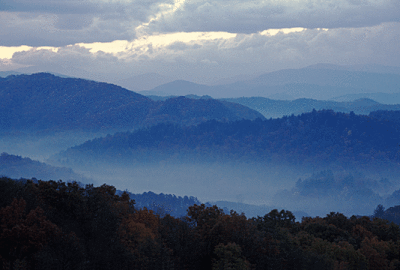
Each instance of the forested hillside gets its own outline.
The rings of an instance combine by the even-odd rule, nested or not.
[[[377,119],[381,121],[391,122],[399,126],[400,124],[400,110],[395,111],[391,111],[379,110],[370,113],[370,117]]]
[[[291,212],[286,210],[273,210],[265,215],[249,219],[242,215],[233,211],[226,213],[216,206],[194,205],[189,207],[185,216],[179,219],[168,215],[160,215],[148,209],[138,207],[126,192],[117,196],[115,187],[104,184],[99,187],[88,185],[82,187],[76,183],[67,183],[60,181],[17,182],[8,178],[0,178],[0,259],[3,267],[10,269],[76,269],[202,269],[342,269],[400,269],[400,229],[398,225],[379,218],[361,217],[353,216],[349,218],[339,213],[331,212],[324,217],[304,218],[297,222]],[[378,207],[376,213],[380,213]]]
[[[156,102],[146,97],[115,85],[74,78],[62,78],[46,73],[39,73],[31,75],[14,75],[4,78],[0,78],[0,127],[2,132],[17,132],[30,131],[30,132],[79,130],[83,131],[116,130],[129,130],[139,126],[153,125],[162,122],[169,122],[186,125],[195,124],[212,119],[228,121],[243,119],[250,119],[263,118],[262,114],[241,105],[224,103],[216,100],[194,100],[183,98],[170,99],[164,102]]]
[[[162,124],[134,132],[118,133],[114,135],[92,140],[61,153],[55,158],[66,161],[89,162],[93,161],[124,162],[129,164],[175,160],[186,162],[195,161],[241,160],[264,161],[284,161],[292,164],[313,165],[330,165],[335,164],[344,168],[358,166],[380,167],[400,162],[400,148],[399,143],[400,133],[399,126],[393,122],[380,120],[372,117],[328,111],[315,111],[301,115],[265,120],[260,119],[253,121],[247,120],[225,123],[214,121],[209,121],[196,126],[184,127],[168,124]]]

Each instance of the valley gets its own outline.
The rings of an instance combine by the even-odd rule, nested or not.
[[[250,97],[215,99],[210,96],[199,96],[203,91],[184,84],[178,88],[193,94],[185,96],[146,96],[109,84],[39,73],[31,75],[14,75],[0,80],[0,94],[2,98],[2,109],[0,146],[4,155],[19,155],[44,162],[56,168],[71,168],[80,180],[100,185],[104,183],[135,193],[149,192],[194,196],[203,202],[227,201],[261,206],[271,209],[275,207],[286,208],[311,215],[321,215],[332,209],[350,215],[355,213],[367,215],[400,187],[398,175],[399,149],[397,141],[399,129],[396,111],[400,105],[383,104],[370,99],[361,99],[344,102],[312,99],[276,100],[264,97]],[[330,183],[335,183],[336,179],[356,179],[357,185],[349,183],[335,189],[329,185],[317,191],[327,199],[322,199],[317,195],[303,195],[297,198],[298,179],[311,179],[326,171],[331,171]],[[13,173],[4,169],[3,175],[19,178],[36,177],[43,179],[72,179],[68,176],[40,173],[36,170],[19,174],[14,165]],[[267,81],[273,82],[265,75],[241,84],[254,85]],[[356,197],[349,209],[350,195],[367,192],[365,196]],[[326,79],[339,73],[321,70]],[[294,75],[298,71],[281,71],[282,76]],[[379,184],[382,179],[388,179],[390,185]],[[336,204],[336,200],[345,200],[342,206]],[[298,70],[303,75],[311,69]],[[306,77],[295,83],[305,83]],[[372,204],[365,207],[364,199]],[[346,189],[349,195],[341,194]],[[361,191],[363,187],[371,190]]]

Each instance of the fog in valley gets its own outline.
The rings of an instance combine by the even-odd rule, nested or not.
[[[0,138],[1,163],[0,174],[14,178],[36,178],[44,180],[74,180],[99,186],[105,183],[136,194],[149,192],[197,197],[201,202],[223,202],[227,205],[244,204],[263,206],[266,212],[274,208],[300,212],[313,216],[323,216],[330,212],[340,212],[346,215],[371,215],[379,203],[389,207],[400,203],[400,197],[396,191],[400,188],[399,165],[400,155],[398,139],[400,135],[399,105],[385,105],[366,98],[349,102],[320,101],[309,99],[282,101],[257,97],[221,100],[203,96],[156,97],[150,98],[114,85],[73,78],[64,78],[46,73],[29,75],[16,75],[0,79],[0,94],[7,98],[1,99],[0,123],[2,127]],[[314,69],[304,69],[308,78],[313,78]],[[400,81],[400,76],[392,75],[393,85]],[[331,77],[337,73],[324,70]]]
[[[365,173],[358,171],[343,171],[317,170],[307,169],[295,166],[274,164],[256,163],[251,164],[238,162],[224,163],[219,162],[194,164],[188,163],[179,164],[164,163],[150,164],[132,165],[131,167],[100,163],[96,166],[87,167],[83,166],[72,167],[75,171],[93,179],[96,186],[105,183],[112,185],[121,190],[127,190],[133,193],[140,193],[150,191],[157,193],[172,194],[179,196],[195,196],[202,202],[226,201],[258,205],[263,205],[270,209],[276,208],[294,211],[302,211],[313,216],[322,216],[330,212],[340,212],[350,216],[354,214],[361,215],[371,215],[378,204],[384,203],[386,197],[390,196],[399,186],[399,178],[393,173],[387,171],[383,172]],[[309,186],[299,187],[298,183],[311,178]],[[333,177],[320,176],[321,172],[332,173]],[[312,182],[313,175],[316,181]]]
[[[81,132],[77,131],[71,132],[67,131],[65,132],[47,132],[43,134],[37,134],[33,133],[31,134],[24,132],[6,133],[0,135],[0,146],[1,152],[5,152],[10,154],[19,155],[23,157],[28,157],[32,159],[44,162],[52,155],[68,148],[72,146],[80,144],[86,141],[97,137],[107,135],[99,132],[94,133],[90,132]]]
[[[312,176],[311,172],[288,166],[283,166],[275,164],[247,164],[243,163],[225,164],[214,163],[216,164],[170,164],[148,165],[132,168],[122,168],[114,165],[107,166],[100,166],[92,171],[79,171],[93,179],[99,184],[106,183],[113,185],[120,189],[126,189],[134,193],[142,193],[150,190],[157,193],[175,194],[181,196],[188,195],[197,197],[201,202],[226,201],[267,206],[271,208],[288,209],[292,211],[303,211],[313,216],[317,215],[322,216],[330,212],[340,212],[350,216],[354,214],[363,215],[371,215],[378,204],[383,203],[383,199],[378,195],[387,196],[400,186],[391,182],[387,184],[378,182],[382,179],[377,174],[372,178],[361,175],[365,182],[357,181],[349,186],[344,186],[338,191],[328,186],[319,187],[316,192],[314,187],[310,187],[313,191],[308,192],[302,191],[303,195],[295,189],[298,179],[306,179]],[[353,178],[353,173],[347,172],[343,176]],[[399,179],[390,178],[397,184]]]
[[[109,165],[102,164],[97,167],[77,169],[75,170],[88,176],[93,179],[98,184],[107,183],[113,185],[122,190],[127,189],[131,192],[140,193],[147,191],[152,191],[156,193],[160,193],[175,194],[181,196],[187,195],[194,196],[203,202],[212,201],[223,200],[253,204],[263,204],[272,205],[274,195],[278,190],[293,186],[298,177],[299,173],[291,168],[277,165],[261,164],[247,164],[238,162],[230,164],[217,163],[189,164],[156,164],[128,167],[109,164]]]
[[[82,143],[87,140],[106,135],[101,133],[75,132],[65,132],[50,135],[20,136],[3,136],[0,145],[3,152],[37,160],[53,166],[72,168],[74,172],[83,177],[78,180],[99,186],[105,183],[136,194],[151,191],[155,193],[174,194],[178,196],[195,196],[202,202],[214,202],[221,201],[262,206],[266,209],[286,209],[296,212],[302,212],[312,216],[322,216],[330,212],[340,212],[346,215],[371,215],[378,204],[385,203],[395,190],[400,189],[399,180],[397,169],[357,167],[350,169],[333,163],[327,166],[305,165],[294,165],[288,162],[274,162],[241,160],[219,161],[212,158],[201,160],[190,158],[183,160],[176,154],[163,160],[151,162],[146,162],[128,159],[123,162],[117,157],[105,160],[100,160],[94,156],[87,155],[76,160],[60,159],[60,153],[69,148]],[[36,177],[35,175],[20,175],[25,178]],[[398,198],[392,198],[391,203],[397,202]]]

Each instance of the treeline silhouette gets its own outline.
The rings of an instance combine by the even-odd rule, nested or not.
[[[146,208],[161,216],[170,215],[178,218],[186,215],[188,207],[197,204],[202,204],[196,197],[190,196],[185,196],[183,197],[170,194],[162,194],[164,193],[156,194],[150,191],[140,194],[135,194],[128,192],[130,199],[135,200],[135,206],[139,208]],[[117,190],[117,194],[120,195],[124,193],[121,191]]]
[[[249,219],[233,211],[226,213],[216,206],[194,205],[188,208],[186,216],[178,219],[169,215],[160,215],[146,208],[138,208],[125,191],[118,196],[115,187],[104,184],[98,188],[91,185],[81,186],[75,182],[66,183],[61,181],[35,181],[29,180],[17,181],[4,177],[0,179],[0,258],[4,269],[400,269],[400,229],[398,225],[379,218],[361,217],[352,216],[348,218],[342,214],[332,212],[325,217],[304,218],[298,223],[290,211],[280,210],[273,210],[263,216]],[[381,213],[380,208],[375,213]]]

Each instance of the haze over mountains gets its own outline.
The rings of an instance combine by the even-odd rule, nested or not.
[[[394,68],[342,68],[324,65],[294,70],[283,70],[228,84],[216,85],[202,85],[185,81],[168,82],[149,91],[136,93],[116,85],[43,73],[11,76],[0,79],[0,147],[11,155],[28,156],[56,166],[68,167],[99,184],[103,182],[137,193],[148,191],[198,197],[202,201],[228,201],[280,207],[285,206],[297,211],[306,211],[311,215],[322,214],[329,209],[349,214],[369,214],[378,203],[385,202],[399,186],[399,115],[388,110],[400,110],[400,105],[385,105],[371,99],[360,99],[343,102],[323,100],[332,97],[345,99],[352,93],[358,97],[369,94],[377,96],[382,93],[392,100],[399,91],[400,76]],[[138,81],[153,78],[148,84],[138,84],[137,89],[170,80],[154,73],[148,76],[136,77]],[[288,98],[309,97],[291,100],[275,100],[270,98],[275,92]],[[316,207],[320,200],[317,194],[329,194],[321,207]],[[178,96],[144,96],[143,93],[174,94]],[[135,81],[126,79],[125,87]],[[332,169],[332,174],[319,173]],[[236,93],[241,93],[240,97],[234,97]]]
[[[327,109],[339,112],[344,112],[348,113],[353,112],[357,114],[362,114],[367,115],[371,112],[379,110],[400,110],[400,105],[396,104],[383,104],[368,98],[354,98],[349,101],[344,101],[320,100],[303,98],[292,100],[277,100],[261,97],[242,97],[240,98],[223,98],[217,100],[240,104],[260,112],[265,118],[277,118],[294,114],[297,115],[312,111],[313,109],[320,110]],[[176,97],[177,96],[159,96],[149,95],[148,97],[157,101],[164,101],[168,99]],[[186,97],[191,99],[212,98],[208,96],[187,95]],[[393,97],[387,94],[389,99],[393,101]],[[392,94],[396,95],[400,97],[400,94]]]
[[[63,74],[67,76],[84,78],[116,84],[133,91],[144,91],[140,94],[169,96],[167,95],[184,96],[189,94],[208,95],[214,98],[253,97],[257,96],[278,99],[287,99],[310,98],[323,100],[342,97],[339,101],[351,101],[349,94],[359,98],[371,98],[379,102],[391,104],[399,103],[398,96],[395,102],[386,95],[400,92],[400,67],[377,65],[348,65],[318,64],[298,69],[286,69],[262,74],[257,76],[253,75],[244,75],[202,82],[198,81],[191,82],[186,80],[178,79],[154,73],[139,74],[134,76],[126,74],[92,74],[77,68],[70,68],[60,69],[55,67],[39,68],[32,67],[19,69],[14,72],[0,73],[3,77],[9,74],[44,72],[50,72],[58,75]]]
[[[65,181],[69,181],[88,182],[93,180],[78,174],[73,171],[72,169],[64,167],[56,167],[48,165],[44,163],[33,160],[29,158],[22,158],[21,156],[11,155],[4,152],[0,154],[0,176],[6,175],[13,178],[24,178],[28,179],[35,178],[43,180],[57,180],[62,179]]]
[[[181,98],[172,99],[165,102],[156,102],[146,97],[115,85],[80,79],[55,76],[47,73],[39,73],[31,75],[18,75],[0,79],[0,146],[4,152],[26,156],[43,161],[52,154],[90,139],[119,131],[124,131],[165,121],[187,125],[199,123],[211,119],[218,119],[222,121],[228,121],[246,118],[250,119],[263,118],[262,114],[247,107],[238,104],[208,99],[197,100]]]
[[[391,93],[395,93],[399,92],[400,86],[400,75],[397,68],[386,68],[391,72],[381,73],[386,70],[384,67],[376,68],[350,68],[328,65],[317,65],[299,69],[289,69],[272,72],[261,75],[253,79],[236,82],[228,84],[210,86],[183,81],[175,81],[156,87],[149,91],[144,92],[145,94],[166,95],[186,95],[191,94],[204,95],[208,95],[214,98],[251,97],[257,96],[278,99],[294,99],[301,98],[328,99],[350,94]]]
[[[52,157],[51,162],[65,166],[70,166],[80,170],[97,171],[95,178],[108,176],[116,185],[120,180],[127,186],[145,190],[151,186],[158,192],[176,192],[183,195],[184,190],[190,190],[191,194],[203,200],[234,200],[238,195],[247,202],[272,205],[290,205],[291,209],[299,211],[303,210],[312,215],[321,214],[327,209],[335,208],[346,214],[353,212],[367,214],[375,205],[384,201],[383,196],[387,196],[398,187],[399,163],[400,148],[399,144],[400,130],[399,124],[389,120],[397,117],[389,112],[378,114],[377,118],[352,114],[336,113],[332,111],[315,111],[305,114],[268,120],[245,120],[223,123],[213,120],[194,126],[182,127],[170,124],[161,124],[133,132],[121,133],[92,140],[62,152]],[[294,185],[299,178],[309,178],[311,173],[323,171],[328,169],[333,170],[339,181],[332,173],[325,181],[330,184],[320,185],[318,181],[301,186],[303,195],[295,200],[296,191],[281,193],[286,195],[278,196],[277,191]],[[317,203],[319,196],[326,197],[322,206]],[[379,184],[383,178],[389,179],[390,185]],[[149,175],[147,181],[141,182],[145,174]],[[349,182],[356,175],[357,181]],[[351,207],[344,202],[351,200]],[[296,206],[297,199],[303,202]],[[122,177],[118,179],[118,172],[122,173]]]
[[[394,105],[382,104],[367,98],[361,98],[350,101],[336,102],[338,101],[308,99],[304,98],[292,100],[276,100],[260,97],[244,97],[240,98],[220,99],[227,101],[244,105],[260,112],[267,118],[276,118],[293,114],[296,115],[312,111],[313,109],[320,110],[326,109],[333,110],[337,112],[343,112],[348,113],[352,112],[359,114],[367,115],[371,112],[379,110],[400,110],[400,105],[396,104]],[[396,95],[400,97],[400,93]]]

